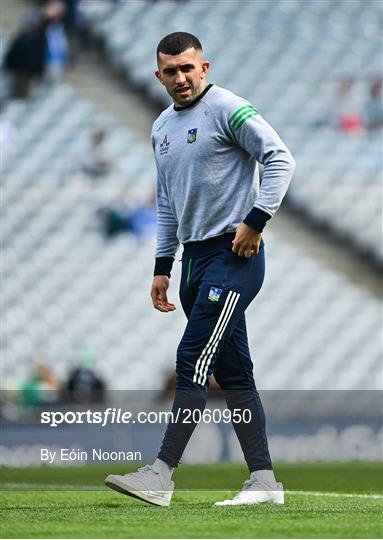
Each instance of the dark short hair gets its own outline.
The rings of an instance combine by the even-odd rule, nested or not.
[[[192,48],[202,51],[202,46],[198,38],[190,33],[184,32],[174,32],[164,37],[159,43],[157,49],[157,58],[160,52],[161,53],[169,55],[177,55],[186,50]]]

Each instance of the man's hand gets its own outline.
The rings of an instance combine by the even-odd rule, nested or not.
[[[258,254],[262,235],[258,232],[242,222],[237,228],[235,237],[232,243],[233,244],[232,251],[241,257],[245,256],[247,259],[253,255]]]
[[[176,306],[168,302],[167,296],[167,292],[169,285],[169,277],[160,275],[162,276],[154,276],[151,291],[151,296],[154,308],[162,312],[170,312],[175,310]]]

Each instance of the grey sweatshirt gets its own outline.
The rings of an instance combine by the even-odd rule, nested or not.
[[[227,90],[210,84],[197,99],[188,106],[180,108],[171,105],[154,122],[152,132],[152,142],[157,170],[157,241],[156,256],[157,260],[164,258],[173,259],[180,242],[200,241],[234,231],[240,223],[244,222],[261,232],[267,221],[277,210],[286,192],[295,168],[295,162],[287,148],[278,135],[249,102]],[[257,162],[265,165],[260,186]],[[157,270],[154,274],[171,273],[162,268]]]

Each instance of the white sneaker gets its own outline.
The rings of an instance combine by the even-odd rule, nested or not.
[[[126,495],[137,498],[155,505],[162,506],[169,506],[171,501],[172,496],[174,489],[174,481],[166,482],[159,473],[153,470],[152,466],[147,465],[137,470],[137,472],[123,475],[108,475],[105,481],[106,486],[114,490]]]
[[[222,501],[218,501],[214,504],[215,506],[238,505],[246,505],[266,503],[273,503],[283,505],[284,503],[284,498],[283,485],[279,483],[270,484],[255,480],[246,480],[241,491],[234,496],[233,499],[227,499]]]

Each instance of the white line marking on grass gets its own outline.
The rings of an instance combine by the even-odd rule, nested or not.
[[[11,490],[17,488],[17,490],[31,490],[42,491],[46,490],[59,491],[63,491],[67,490],[74,491],[83,491],[87,490],[100,491],[101,486],[93,485],[95,486],[83,485],[55,484],[47,484],[9,483],[5,483],[1,486]]]
[[[67,490],[74,491],[104,491],[102,484],[98,485],[81,485],[59,484],[39,484],[17,483],[4,483],[1,487],[11,490],[17,488],[18,490],[55,491],[63,491]],[[285,494],[292,495],[302,495],[320,497],[354,498],[383,500],[383,494],[359,494],[349,493],[329,492],[309,491],[289,490],[285,490]],[[232,490],[177,490],[178,493],[200,492],[204,493],[212,491],[216,493],[236,493]]]
[[[378,499],[383,499],[383,495],[379,494],[352,494],[348,493],[326,492],[300,491],[289,490],[285,490],[285,494],[292,495],[303,495],[325,497],[332,497],[353,498],[357,498]]]

